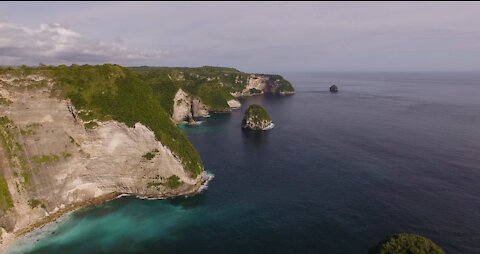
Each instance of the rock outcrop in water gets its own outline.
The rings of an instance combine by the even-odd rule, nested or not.
[[[268,130],[273,128],[274,126],[270,117],[264,108],[259,105],[255,104],[248,106],[250,107],[246,110],[242,123],[242,128],[246,129],[255,130]]]
[[[335,85],[331,85],[329,89],[331,93],[337,93],[338,91],[338,87]]]

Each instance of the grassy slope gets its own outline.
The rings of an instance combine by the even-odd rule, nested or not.
[[[150,86],[135,73],[123,67],[116,65],[100,65],[96,66],[87,65],[57,66],[44,66],[36,68],[23,68],[25,73],[40,73],[51,77],[57,81],[51,95],[70,98],[76,108],[90,111],[89,119],[107,120],[112,119],[122,122],[131,127],[138,121],[153,130],[158,140],[171,149],[174,154],[180,158],[185,167],[193,177],[197,176],[203,169],[202,161],[198,153],[188,140],[172,122],[169,115],[162,107],[163,99],[159,100]],[[0,73],[21,74],[23,69],[9,70],[2,69]]]

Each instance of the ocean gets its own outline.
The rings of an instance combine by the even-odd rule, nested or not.
[[[448,253],[480,253],[480,73],[288,73],[284,75],[296,87],[296,95],[286,97],[267,95],[241,99],[242,107],[229,114],[214,114],[200,125],[181,127],[202,156],[206,169],[216,176],[205,191],[193,197],[154,201],[139,200],[131,197],[121,198],[93,208],[84,208],[20,241],[10,252],[35,254],[94,253],[102,254],[155,253],[367,253],[369,248],[390,234],[404,232],[420,234],[431,239]],[[264,106],[274,121],[276,128],[265,132],[243,131],[240,126],[246,107],[253,102]],[[327,90],[333,83],[339,87],[339,93],[333,94]]]

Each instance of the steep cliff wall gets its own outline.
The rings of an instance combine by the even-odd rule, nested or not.
[[[77,111],[70,101],[52,95],[55,81],[49,78],[35,75],[17,77],[13,75],[0,75],[0,96],[4,102],[0,106],[0,136],[1,140],[0,153],[0,179],[6,184],[7,188],[0,187],[0,214],[1,246],[8,243],[18,234],[41,220],[61,211],[72,205],[87,202],[113,194],[127,194],[145,197],[158,198],[179,195],[196,191],[205,179],[203,174],[192,177],[178,157],[166,146],[158,141],[154,132],[141,123],[137,123],[130,127],[123,123],[112,120],[94,120],[86,123],[78,116],[86,111]]]

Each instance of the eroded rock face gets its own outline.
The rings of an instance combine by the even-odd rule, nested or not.
[[[192,113],[194,117],[203,117],[209,115],[209,107],[201,102],[201,100],[197,98],[193,98],[192,103]]]
[[[192,109],[193,100],[192,97],[181,89],[179,89],[175,95],[173,103],[174,103],[172,117],[173,121],[178,123],[184,121],[189,121],[193,120]]]
[[[179,89],[175,95],[173,103],[174,103],[173,110],[172,118],[174,122],[179,123],[186,121],[190,123],[195,123],[193,117],[204,117],[209,115],[210,108],[206,105],[198,98],[192,96],[181,89]],[[232,99],[227,102],[231,110],[232,109],[239,108],[241,105],[238,100]]]
[[[156,139],[154,133],[144,125],[138,123],[132,128],[115,121],[97,122],[98,126],[92,129],[85,128],[84,122],[77,115],[75,108],[67,101],[50,96],[51,85],[38,88],[18,89],[5,82],[0,82],[0,94],[8,96],[11,104],[0,106],[0,114],[8,124],[0,126],[2,133],[11,138],[16,145],[11,147],[0,145],[0,173],[6,182],[13,201],[13,206],[0,214],[0,227],[4,229],[3,239],[49,215],[71,204],[96,198],[113,193],[118,193],[149,197],[166,197],[188,192],[201,181],[202,175],[192,179],[184,169],[180,160],[165,146]],[[168,178],[174,176],[178,177],[181,183],[177,188],[171,188],[168,184]],[[15,149],[15,153],[8,152],[9,149]]]
[[[259,105],[254,104],[249,106],[245,113],[244,118],[242,122],[242,128],[246,129],[255,130],[268,130],[273,128],[274,126],[270,117],[263,107]]]

